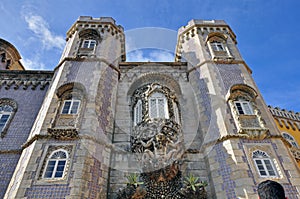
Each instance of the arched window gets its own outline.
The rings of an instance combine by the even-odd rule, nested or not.
[[[283,132],[282,135],[292,146],[298,148],[298,145],[296,141],[293,136],[285,132]]]
[[[53,151],[51,155],[50,155],[45,168],[44,174],[44,178],[49,179],[59,179],[64,177],[65,172],[68,159],[68,155],[67,151],[63,150],[55,150],[57,151]]]
[[[142,100],[138,100],[134,107],[134,118],[133,116],[134,120],[134,125],[135,125],[139,124],[142,120]]]
[[[9,105],[1,105],[0,108],[0,132],[2,132],[5,128],[13,112],[13,107],[12,107]]]
[[[80,44],[79,43],[80,48],[78,48],[78,56],[94,56],[96,52],[96,48],[99,44],[101,40],[100,33],[95,29],[85,29],[79,32]]]
[[[227,36],[221,33],[217,32],[212,32],[207,36],[206,41],[211,54],[213,60],[224,59],[233,59],[233,57],[230,52],[227,43]]]
[[[150,118],[163,118],[168,119],[169,117],[168,111],[167,100],[165,95],[159,92],[155,92],[151,94],[149,98],[149,114]]]
[[[277,175],[274,165],[268,154],[266,152],[259,150],[257,150],[252,153],[252,157],[254,161],[256,167],[261,177],[276,177]]]
[[[86,92],[85,87],[81,84],[76,82],[73,82],[63,85],[57,89],[57,96],[58,100],[57,107],[57,112],[56,117],[52,124],[52,128],[59,128],[63,127],[76,128],[80,125],[80,121],[82,117],[82,110],[84,107],[86,100],[85,101]]]
[[[11,121],[17,109],[17,104],[13,100],[7,99],[0,99],[0,129],[1,137],[3,137],[5,135],[6,131],[8,128],[9,124]]]
[[[239,115],[253,115],[253,110],[251,104],[250,105],[249,101],[246,101],[242,99],[238,99],[237,101],[234,101],[235,106],[237,111]]]

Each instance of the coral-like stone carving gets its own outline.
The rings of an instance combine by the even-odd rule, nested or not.
[[[61,128],[63,129],[57,128],[48,128],[48,134],[52,137],[56,139],[68,140],[69,139],[74,139],[78,138],[78,130],[74,128],[67,128],[69,129]]]

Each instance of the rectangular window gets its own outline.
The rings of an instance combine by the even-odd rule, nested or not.
[[[11,114],[0,114],[0,132],[2,132],[5,127],[7,122],[8,122],[10,115]]]
[[[256,159],[255,162],[260,175],[260,176],[264,177],[268,177],[268,176],[272,177],[276,177],[277,176],[273,166],[270,159]]]
[[[52,178],[53,172],[55,167],[56,161],[52,160],[51,159],[48,163],[44,176],[46,178]]]
[[[84,40],[82,46],[82,48],[88,48],[93,49],[96,45],[96,41],[94,40]]]
[[[142,121],[142,101],[140,100],[139,99],[134,108],[134,125],[136,125]]]
[[[237,110],[240,115],[253,115],[253,113],[250,103],[245,101],[246,102],[242,101],[238,101],[234,103],[236,104],[235,105]]]
[[[64,103],[64,107],[63,105],[62,112],[60,113],[65,114],[77,114],[79,109],[80,104],[80,100],[65,100]]]
[[[212,41],[211,46],[213,50],[214,51],[225,51],[225,49],[222,43],[220,42],[215,42],[217,41],[213,42]]]

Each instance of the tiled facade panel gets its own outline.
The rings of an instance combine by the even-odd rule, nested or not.
[[[18,162],[20,155],[21,154],[0,154],[0,177],[0,198],[3,198],[8,185],[10,181],[13,174],[15,168]]]
[[[34,90],[30,89],[25,90],[21,88],[15,90],[11,88],[7,90],[3,88],[0,89],[0,98],[7,98],[12,99],[16,101],[18,107],[16,112],[14,116],[11,121],[6,133],[3,139],[0,139],[0,151],[7,151],[14,150],[21,151],[21,147],[26,141],[40,108],[47,90],[47,86],[43,91],[38,88]],[[4,196],[6,190],[17,164],[20,157],[20,154],[5,153],[3,154],[0,153],[0,174],[1,178],[0,199]]]
[[[97,108],[99,125],[99,130],[101,133],[107,134],[111,134],[112,130],[113,120],[113,106],[115,90],[114,87],[116,86],[117,82],[117,75],[115,71],[111,68],[107,67],[104,72],[101,79],[100,79],[97,92],[96,103],[96,107],[99,107],[99,111]]]
[[[26,198],[31,199],[43,198],[52,199],[65,199],[70,193],[70,187],[67,187],[70,185],[64,185],[58,184],[56,185],[35,185],[28,189],[27,190],[25,194]]]
[[[200,69],[195,69],[197,70],[192,71],[189,76],[191,85],[194,89],[194,91],[196,94],[199,109],[203,111],[205,111],[201,113],[207,117],[207,118],[205,122],[205,125],[209,125],[211,117],[211,100],[205,79],[201,77]]]
[[[225,89],[225,95],[230,88],[232,86],[236,84],[242,84],[244,83],[244,79],[242,75],[242,71],[240,69],[241,66],[240,66],[236,64],[216,64],[217,71],[219,72],[220,76],[220,81],[221,85],[219,85]]]
[[[0,150],[11,150],[20,149],[21,145],[25,143],[30,132],[32,126],[36,118],[42,103],[44,99],[45,94],[47,91],[48,85],[44,90],[40,90],[38,86],[35,90],[29,88],[25,90],[21,88],[15,90],[12,88],[8,90],[1,88],[0,91],[0,98],[7,98],[15,100],[17,104],[18,108],[11,122],[7,132],[4,138],[0,140]]]
[[[232,171],[231,167],[229,166],[227,162],[228,158],[230,158],[229,155],[224,149],[222,145],[224,143],[216,143],[213,149],[215,152],[216,153],[215,160],[218,163],[219,167],[217,170],[219,176],[220,175],[222,178],[222,183],[221,181],[222,191],[225,192],[226,192],[226,198],[237,198],[236,195],[234,188],[236,187],[236,185],[235,181],[231,179]],[[221,182],[213,182],[216,183],[216,184]]]

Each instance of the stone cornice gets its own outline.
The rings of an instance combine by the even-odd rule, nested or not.
[[[12,88],[16,90],[20,88],[27,90],[29,87],[33,90],[37,88],[39,85],[39,87],[42,91],[46,86],[46,85],[51,83],[53,75],[53,71],[0,71],[0,89],[3,88],[7,89],[7,90]]]
[[[252,70],[249,67],[245,62],[246,61],[240,60],[230,60],[226,61],[222,60],[224,61],[218,60],[206,60],[193,67],[188,70],[187,73],[188,75],[193,71],[199,68],[200,67],[205,64],[210,64],[208,63],[213,64],[240,64],[244,65],[247,70],[250,74],[252,74]]]
[[[0,150],[0,154],[21,154],[23,149],[14,149],[12,150]]]
[[[258,138],[254,139],[255,138],[249,138],[247,135],[243,134],[232,134],[230,135],[223,136],[218,139],[207,143],[202,146],[201,149],[193,149],[189,148],[184,152],[187,153],[194,154],[203,153],[203,150],[205,150],[205,148],[211,147],[216,144],[221,143],[227,140],[239,139],[252,140],[257,140],[274,139],[278,139],[283,140],[281,141],[289,146],[292,146],[280,135],[269,135],[263,139]]]
[[[117,72],[118,72],[118,77],[120,78],[121,73],[118,67],[108,62],[106,59],[94,57],[65,57],[55,68],[54,70],[58,69],[58,68],[66,62],[68,61],[72,61],[89,62],[103,62],[109,66],[110,67]]]

